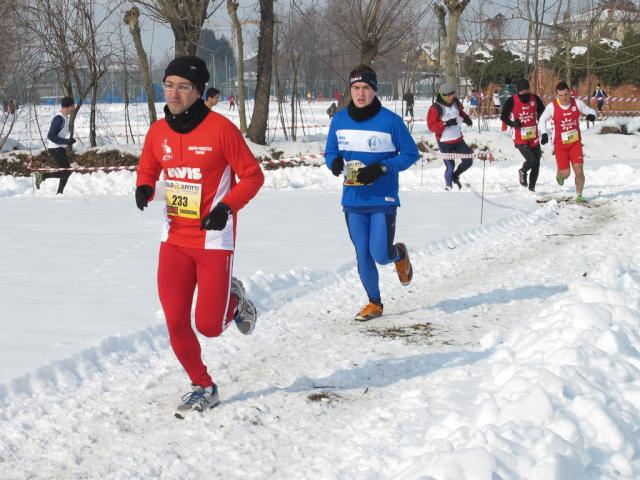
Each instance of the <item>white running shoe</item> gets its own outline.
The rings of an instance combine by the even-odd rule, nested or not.
[[[202,412],[215,407],[220,403],[217,386],[215,383],[209,388],[203,388],[201,385],[192,385],[192,391],[185,394],[182,398],[183,403],[178,406],[175,415],[178,418],[183,418],[186,413],[190,411]]]
[[[244,287],[241,281],[234,277],[232,277],[231,288],[231,292],[237,297],[238,301],[234,318],[237,328],[245,335],[250,335],[254,330],[257,319],[257,311],[254,305],[246,296]]]

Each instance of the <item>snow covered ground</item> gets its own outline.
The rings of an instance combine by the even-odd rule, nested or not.
[[[489,132],[466,131],[468,142],[489,146],[498,159],[484,168],[480,161],[461,178],[468,184],[461,192],[443,192],[442,162],[421,162],[403,174],[397,238],[408,243],[415,272],[413,284],[402,288],[392,267],[380,268],[385,316],[364,324],[351,320],[365,300],[339,204],[338,182],[325,168],[305,167],[267,172],[266,187],[240,215],[236,271],[260,309],[259,323],[251,338],[231,329],[218,339],[203,339],[203,353],[221,392],[222,405],[205,415],[175,420],[172,409],[189,385],[170,348],[154,285],[160,227],[160,204],[139,213],[132,198],[134,178],[131,173],[72,175],[64,197],[55,197],[55,181],[49,180],[34,196],[29,178],[0,177],[0,445],[0,479],[99,478],[110,479],[199,478],[495,480],[631,479],[640,477],[640,250],[637,224],[640,215],[639,136],[585,134],[588,206],[545,200],[573,194],[572,181],[559,188],[554,181],[554,163],[547,148],[536,197],[516,184],[520,158],[508,138],[491,125]],[[322,145],[322,134],[293,144],[281,144],[292,155]],[[480,216],[483,172],[485,194],[482,226]],[[425,135],[417,123],[413,136]]]

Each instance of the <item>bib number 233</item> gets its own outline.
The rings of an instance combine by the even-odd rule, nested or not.
[[[165,184],[165,198],[167,209],[167,214],[173,216],[192,219],[200,219],[200,203],[201,199],[202,185],[191,183],[167,180]]]

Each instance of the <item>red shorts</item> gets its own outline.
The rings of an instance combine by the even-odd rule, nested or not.
[[[558,170],[565,170],[570,168],[570,164],[583,164],[583,153],[581,141],[578,141],[568,145],[560,144],[555,144],[555,156]]]
[[[158,290],[168,329],[171,345],[179,361],[189,376],[192,383],[206,387],[210,386],[213,382],[202,360],[200,344],[192,327],[191,314],[194,292],[197,284],[198,290],[195,312],[195,325],[198,331],[208,337],[219,336],[233,320],[237,301],[235,295],[230,295],[230,287],[232,275],[233,252],[225,250],[210,250],[186,248],[163,242],[160,248],[158,271]]]

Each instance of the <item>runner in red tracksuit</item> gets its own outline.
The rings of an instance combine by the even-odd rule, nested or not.
[[[512,134],[515,145],[525,159],[519,172],[519,182],[522,186],[527,187],[534,193],[539,171],[542,153],[539,142],[537,123],[544,110],[544,105],[540,97],[530,92],[530,85],[527,79],[519,79],[516,83],[516,93],[505,102],[501,115],[501,120],[512,128]],[[526,177],[530,171],[529,179]]]
[[[202,360],[200,345],[191,325],[191,310],[195,286],[198,290],[195,312],[195,324],[199,332],[208,337],[219,336],[235,317],[239,330],[246,334],[251,333],[256,319],[255,307],[245,296],[241,282],[232,278],[237,212],[257,193],[264,181],[263,173],[240,132],[229,120],[207,108],[200,96],[209,77],[204,61],[196,57],[177,57],[167,67],[163,84],[166,97],[165,118],[154,123],[147,134],[137,172],[136,202],[141,211],[153,196],[157,178],[163,173],[165,180],[165,215],[158,269],[158,289],[168,328],[172,348],[191,381],[193,389],[178,410],[202,410],[219,404],[217,389]]]
[[[569,177],[571,171],[570,166],[572,166],[575,174],[576,202],[585,202],[582,194],[585,181],[583,166],[584,161],[579,120],[585,114],[587,121],[595,122],[597,112],[578,99],[572,98],[567,82],[561,81],[556,87],[556,100],[548,104],[539,120],[539,128],[542,133],[541,140],[542,145],[548,143],[547,122],[552,120],[554,128],[554,148],[557,165],[557,171],[556,180],[559,185],[563,185],[565,179]]]

